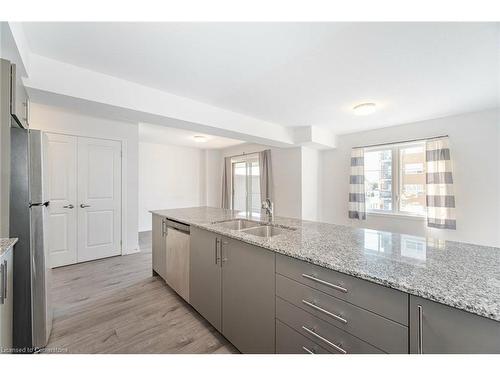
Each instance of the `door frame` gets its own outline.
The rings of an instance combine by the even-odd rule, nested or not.
[[[125,182],[127,179],[127,170],[126,166],[127,162],[127,140],[120,138],[113,138],[89,136],[72,132],[60,131],[48,131],[40,130],[44,133],[78,137],[114,141],[120,142],[121,159],[121,179],[120,183],[121,189],[121,210],[120,221],[121,219],[120,228],[120,255],[122,256],[128,254],[123,251],[128,247],[127,236],[125,236],[127,222],[126,217],[127,208],[126,199],[128,191],[127,190],[127,185]]]

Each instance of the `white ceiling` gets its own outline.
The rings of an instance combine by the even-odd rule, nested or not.
[[[199,133],[181,129],[167,127],[159,125],[140,123],[139,126],[139,138],[140,142],[144,142],[175,145],[203,149],[216,149],[228,147],[244,143],[243,141],[222,137]],[[207,142],[203,143],[198,143],[194,141],[194,136],[199,135],[207,137]]]
[[[494,23],[23,23],[30,50],[34,53],[96,71],[139,83],[220,107],[286,126],[314,125],[328,127],[338,134],[481,110],[499,105],[499,26]],[[351,109],[354,105],[366,101],[375,101],[380,109],[375,114],[364,117],[354,116]]]

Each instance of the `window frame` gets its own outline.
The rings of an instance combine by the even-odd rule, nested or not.
[[[252,163],[259,162],[259,158],[258,154],[248,154],[231,158],[231,208],[234,209],[235,187],[234,181],[235,171],[235,164],[241,163],[245,163],[245,213],[253,215],[259,213],[252,211],[252,177],[251,173]],[[259,172],[259,180],[260,178],[260,170]]]
[[[400,199],[401,195],[401,186],[402,174],[403,172],[401,168],[401,149],[408,148],[415,146],[422,146],[425,154],[425,141],[415,141],[411,142],[404,142],[387,145],[373,146],[364,148],[364,154],[375,151],[382,151],[387,150],[391,151],[391,163],[392,161],[391,169],[392,179],[391,183],[392,203],[392,210],[372,209],[366,209],[367,215],[396,216],[401,216],[420,219],[425,219],[426,215],[426,207],[424,204],[424,213],[420,214],[414,212],[401,210],[401,203]],[[424,161],[423,173],[426,174],[426,166]],[[424,183],[424,195],[426,191],[426,186]],[[365,184],[365,194],[367,192]]]

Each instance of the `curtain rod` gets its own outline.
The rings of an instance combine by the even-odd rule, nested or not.
[[[361,148],[365,148],[381,146],[396,144],[404,143],[408,143],[421,141],[428,140],[443,138],[447,138],[449,136],[447,135],[443,135],[441,136],[429,137],[425,138],[413,139],[412,140],[400,141],[391,142],[376,144],[361,146],[352,147],[355,149]]]
[[[271,149],[267,149],[265,150],[254,152],[247,153],[243,152],[242,154],[234,155],[233,155],[227,156],[231,158],[235,157],[251,155],[255,154],[259,154],[260,152],[269,150]]]

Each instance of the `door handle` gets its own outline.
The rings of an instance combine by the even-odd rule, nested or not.
[[[75,207],[71,204],[63,206],[63,208],[72,209]]]
[[[82,204],[80,204],[80,208],[84,208],[91,207],[90,205]]]

